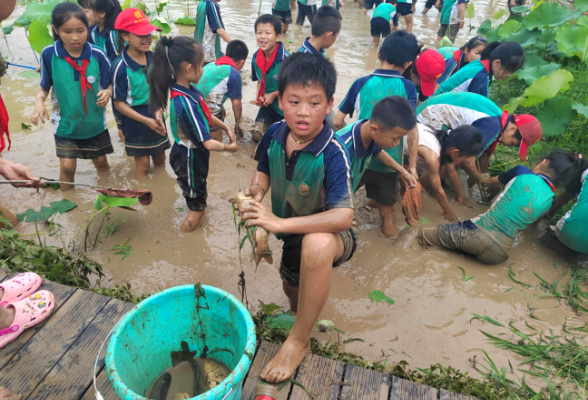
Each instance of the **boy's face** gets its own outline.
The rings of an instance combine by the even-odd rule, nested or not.
[[[372,135],[372,139],[376,142],[377,145],[383,149],[389,149],[395,147],[400,144],[400,139],[408,134],[410,131],[404,129],[400,127],[395,127],[391,129],[384,130],[380,129],[378,125],[370,123],[370,131]]]
[[[500,143],[505,146],[511,147],[516,146],[520,146],[520,140],[514,137],[514,136],[518,129],[515,123],[511,122],[509,122],[500,140]]]
[[[274,49],[281,35],[276,35],[273,24],[269,23],[259,23],[256,28],[256,38],[258,46],[265,52],[273,52]]]
[[[237,68],[238,71],[241,71],[245,64],[246,60],[245,59],[235,62],[235,64]]]
[[[299,138],[311,137],[317,134],[322,130],[325,117],[331,111],[334,99],[328,99],[324,90],[321,86],[310,84],[304,85],[288,85],[283,94],[279,99],[279,104],[284,113],[284,117],[288,126],[293,133]]]
[[[143,36],[139,36],[132,33],[123,33],[122,38],[129,43],[129,47],[137,51],[142,52],[148,52],[152,43],[152,38],[151,34]]]

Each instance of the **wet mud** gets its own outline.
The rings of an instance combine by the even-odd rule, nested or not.
[[[426,218],[414,227],[406,227],[399,203],[396,208],[398,225],[404,227],[395,243],[379,234],[379,212],[365,210],[365,191],[359,190],[356,200],[356,218],[359,237],[358,249],[352,260],[334,270],[330,297],[320,319],[331,319],[346,336],[364,339],[346,345],[347,350],[374,362],[388,356],[389,361],[407,360],[413,366],[425,367],[436,362],[470,371],[469,359],[475,356],[480,360],[484,348],[499,366],[508,366],[507,359],[516,360],[514,355],[488,345],[479,328],[495,335],[506,330],[472,318],[473,313],[486,315],[505,324],[511,322],[522,328],[529,319],[530,306],[541,321],[532,320],[531,324],[538,329],[559,328],[565,321],[583,323],[571,309],[552,298],[542,298],[534,270],[549,281],[566,275],[565,263],[540,245],[529,230],[521,234],[505,263],[490,267],[482,265],[467,257],[438,249],[422,250],[415,237],[419,226],[442,223],[442,210],[433,197],[424,192],[420,218]],[[154,170],[146,180],[133,181],[134,160],[124,155],[124,146],[118,139],[111,110],[108,106],[109,127],[115,153],[109,156],[110,171],[98,174],[89,160],[79,160],[76,181],[110,187],[153,191],[153,201],[149,206],[136,205],[136,212],[112,208],[100,234],[97,248],[88,254],[101,263],[107,275],[106,284],[130,282],[134,292],[152,293],[172,286],[199,282],[219,287],[240,297],[238,287],[241,265],[239,259],[239,237],[235,230],[229,199],[249,183],[256,164],[251,158],[254,147],[247,132],[237,154],[212,153],[208,183],[208,209],[195,233],[183,234],[178,229],[188,211],[170,165]],[[18,76],[23,70],[11,67],[0,88],[9,112],[13,143],[11,151],[3,153],[3,157],[25,164],[38,176],[56,179],[60,173],[50,124],[23,130],[21,123],[29,124],[39,79]],[[97,192],[79,187],[66,193],[50,190],[17,189],[3,185],[0,189],[0,204],[18,213],[64,198],[77,203],[79,207],[54,219],[61,225],[56,234],[47,238],[49,243],[75,250],[83,249],[84,230]],[[377,50],[370,47],[369,18],[361,14],[355,2],[347,1],[342,12],[344,24],[335,46],[326,52],[339,71],[335,104],[339,103],[354,80],[377,68]],[[245,245],[242,258],[250,310],[255,313],[259,301],[287,306],[278,272],[279,263],[255,265],[249,248]],[[230,35],[247,43],[251,54],[256,50],[253,23],[257,15],[258,3],[244,0],[221,1],[222,18]],[[0,43],[0,51],[13,62],[35,65],[36,61],[21,28],[17,28]],[[419,40],[432,46],[438,27],[438,12],[433,8],[426,17],[420,15],[425,1],[419,1],[413,29]],[[506,6],[505,2],[476,1],[476,16],[472,22],[472,34],[468,34],[469,20],[455,42],[461,45],[472,35],[482,21]],[[254,98],[255,86],[250,80],[251,64],[248,60],[242,73],[244,85],[243,109],[250,127],[258,109],[248,102]],[[311,31],[307,21],[304,27],[292,26],[282,40],[290,51],[296,51]],[[457,204],[452,196],[452,205],[460,219],[467,219],[485,211],[485,207],[476,205],[471,209]],[[377,288],[395,300],[395,304],[373,303],[367,295]],[[108,250],[128,240],[132,254],[125,260]],[[186,3],[173,0],[169,13],[173,19],[186,15]],[[518,279],[533,285],[533,290],[523,288],[508,278],[508,269],[511,263]],[[271,236],[269,242],[276,261],[281,258],[281,243]],[[25,223],[17,228],[22,233],[34,233],[34,225]],[[115,233],[105,238],[104,227],[111,223],[117,224]],[[174,34],[192,34],[193,27],[175,27]],[[271,13],[271,2],[264,1],[261,13]],[[471,280],[464,282],[458,266],[464,268]],[[228,102],[228,121],[232,124],[232,113]],[[190,2],[190,14],[196,12],[194,3]],[[320,338],[327,339],[326,334],[315,333]],[[94,222],[94,236],[99,225]]]

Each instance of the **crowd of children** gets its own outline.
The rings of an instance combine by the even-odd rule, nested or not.
[[[364,185],[369,205],[378,209],[382,220],[381,231],[388,239],[399,235],[394,207],[401,191],[422,185],[431,189],[450,223],[419,231],[420,244],[462,251],[489,265],[506,260],[518,231],[555,212],[578,195],[577,203],[554,228],[544,230],[542,240],[551,248],[570,254],[588,253],[588,237],[583,219],[588,211],[586,181],[588,162],[579,155],[556,150],[531,169],[521,165],[492,179],[488,173],[490,158],[497,145],[518,147],[521,161],[526,161],[529,147],[542,139],[542,126],[532,115],[510,115],[488,98],[491,81],[507,78],[524,64],[523,49],[515,42],[490,42],[475,36],[462,47],[436,50],[421,46],[411,31],[415,4],[402,0],[366,0],[360,3],[364,14],[375,7],[369,23],[374,46],[379,46],[380,68],[353,83],[336,111],[333,105],[338,75],[334,64],[325,57],[325,50],[334,44],[344,24],[338,1],[323,1],[318,10],[316,0],[273,0],[272,15],[260,15],[253,27],[258,46],[251,59],[252,81],[257,82],[256,101],[259,108],[252,137],[258,144],[254,157],[258,165],[245,192],[256,200],[241,213],[248,226],[261,226],[284,241],[279,271],[296,322],[285,343],[259,376],[272,383],[290,378],[308,351],[310,335],[329,296],[332,269],[351,259],[357,247],[357,236],[353,226],[356,191]],[[202,0],[198,6],[194,36],[161,37],[151,52],[153,27],[140,9],[121,10],[117,0],[79,0],[80,7],[74,3],[57,4],[51,19],[55,42],[41,53],[41,81],[32,118],[33,123],[52,120],[61,181],[73,182],[77,159],[91,159],[99,172],[109,169],[107,157],[113,150],[103,111],[111,99],[127,155],[135,157],[135,179],[148,175],[151,163],[158,167],[165,163],[165,151],[171,147],[170,162],[189,210],[180,230],[195,231],[207,207],[207,178],[211,151],[236,152],[242,114],[242,70],[250,52],[244,42],[232,39],[223,25],[218,0]],[[460,223],[442,184],[446,177],[460,205],[468,197],[457,173],[461,167],[475,181],[502,190],[487,213]],[[434,5],[442,10],[437,42],[448,33],[452,43],[463,24],[467,0],[428,1],[425,12]],[[311,22],[311,33],[297,53],[291,55],[280,40],[292,22],[292,11],[298,9],[296,25]],[[236,132],[224,122],[226,100],[231,99]],[[51,89],[53,107],[51,119],[44,103]],[[404,17],[406,30],[398,30],[398,14]],[[260,203],[268,193],[272,200],[269,209]],[[167,113],[173,141],[169,139],[164,117]],[[221,51],[221,38],[227,43],[225,56]],[[346,125],[347,116],[357,121]],[[557,187],[566,187],[557,197]]]

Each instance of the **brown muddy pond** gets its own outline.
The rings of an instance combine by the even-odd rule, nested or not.
[[[347,350],[374,362],[387,357],[389,361],[407,360],[412,366],[426,367],[435,362],[471,371],[469,358],[483,359],[482,349],[486,350],[499,366],[507,366],[509,357],[514,363],[516,357],[487,343],[479,328],[496,335],[507,330],[472,318],[472,314],[487,315],[505,324],[511,322],[522,328],[526,320],[539,329],[560,328],[564,321],[584,323],[570,308],[551,298],[539,298],[542,294],[533,270],[550,281],[566,274],[565,263],[539,244],[531,231],[522,232],[507,262],[493,267],[484,266],[466,257],[440,250],[422,250],[415,239],[417,227],[406,228],[396,242],[387,241],[379,232],[379,214],[365,209],[365,191],[359,190],[357,198],[356,218],[359,237],[358,249],[352,260],[334,270],[331,295],[320,319],[330,319],[349,337],[364,339],[346,345]],[[172,286],[199,282],[224,289],[240,298],[238,284],[241,267],[245,273],[250,311],[255,312],[259,301],[287,306],[279,276],[280,242],[272,236],[270,243],[276,262],[272,265],[263,262],[256,268],[251,258],[248,245],[244,246],[242,268],[239,261],[239,239],[234,227],[232,210],[228,200],[248,184],[256,165],[251,158],[254,148],[249,133],[236,154],[211,153],[208,208],[200,227],[192,234],[183,234],[178,230],[187,208],[170,166],[154,171],[145,181],[133,181],[134,160],[124,155],[124,145],[119,141],[109,105],[110,132],[116,153],[108,157],[111,168],[109,172],[98,174],[89,160],[79,160],[76,181],[118,188],[153,190],[154,200],[149,206],[136,205],[137,213],[114,208],[104,225],[96,248],[88,254],[103,265],[109,284],[130,282],[135,292],[152,293]],[[12,150],[3,154],[5,158],[25,164],[38,176],[56,179],[60,174],[50,125],[24,130],[20,123],[29,123],[39,79],[18,76],[23,70],[11,67],[0,88],[9,111]],[[342,100],[353,81],[377,68],[377,50],[370,46],[369,17],[361,14],[356,4],[348,0],[342,9],[343,29],[336,43],[327,53],[338,69],[337,105]],[[83,249],[84,227],[90,216],[96,192],[79,187],[66,193],[50,190],[17,189],[3,185],[0,189],[0,202],[15,212],[22,212],[66,197],[80,206],[54,220],[63,226],[48,242],[74,250]],[[247,42],[252,55],[256,48],[253,23],[257,16],[259,3],[242,0],[220,2],[224,23],[231,37]],[[15,63],[37,65],[22,28],[16,29],[0,43],[0,51]],[[420,15],[425,1],[419,1],[413,31],[420,41],[433,45],[438,27],[438,12],[432,9],[427,16]],[[258,109],[248,102],[254,98],[255,86],[250,80],[251,68],[250,60],[242,71],[244,86],[244,116],[252,121]],[[472,35],[483,20],[506,6],[505,2],[477,0]],[[296,51],[311,31],[307,21],[304,27],[292,26],[282,40],[290,51]],[[442,223],[442,211],[433,197],[424,193],[422,215],[428,224]],[[452,205],[461,219],[467,219],[485,211],[485,207],[466,208],[453,201]],[[395,300],[395,304],[373,303],[367,295],[377,288]],[[186,2],[173,0],[169,11],[172,20],[187,14]],[[127,242],[131,247],[131,256],[124,261],[108,249]],[[518,279],[531,284],[534,289],[523,289],[507,276],[511,263]],[[461,45],[470,37],[467,20],[455,43]],[[193,27],[179,26],[172,33],[192,35]],[[105,239],[104,227],[112,222],[119,228]],[[17,228],[22,233],[34,233],[34,225],[25,223]],[[271,2],[264,1],[260,12],[271,13]],[[464,283],[461,266],[472,279]],[[540,320],[530,320],[530,306]],[[189,2],[191,15],[195,12],[195,2]],[[397,214],[399,227],[405,223]],[[316,334],[326,340],[326,334]]]

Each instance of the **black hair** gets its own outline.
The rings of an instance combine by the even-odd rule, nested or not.
[[[234,61],[236,62],[247,59],[249,51],[247,45],[243,41],[239,40],[233,40],[229,42],[226,48],[226,55]]]
[[[185,62],[195,65],[201,64],[204,58],[202,47],[192,38],[187,36],[178,36],[173,38],[163,36],[158,42],[154,51],[152,65],[148,77],[150,94],[149,99],[149,106],[151,111],[154,112],[167,107],[168,97],[168,92],[172,85],[176,80],[183,62]]]
[[[118,0],[78,0],[79,5],[84,8],[90,9],[96,12],[105,12],[105,17],[104,28],[105,34],[107,37],[114,28],[115,22],[118,16],[123,11]],[[126,45],[119,32],[116,36],[116,42],[118,49],[122,49]]]
[[[326,5],[319,8],[316,15],[315,15],[312,23],[311,32],[312,36],[318,37],[328,32],[332,32],[335,34],[340,31],[342,23],[342,17],[339,11],[334,7]]]
[[[56,31],[65,23],[70,19],[74,18],[78,19],[83,22],[86,27],[88,27],[88,21],[85,13],[79,5],[75,3],[64,2],[56,5],[52,12],[51,23],[54,27],[53,32],[53,37],[56,42],[59,38],[59,36]]]
[[[405,98],[401,96],[388,96],[378,101],[374,106],[371,113],[370,122],[377,124],[380,129],[385,130],[390,130],[399,127],[405,130],[411,130],[415,127],[417,122],[415,110]]]
[[[441,145],[441,165],[453,162],[450,156],[446,154],[450,147],[453,147],[460,151],[460,155],[465,156],[476,156],[481,152],[483,137],[476,127],[469,125],[463,125],[454,129],[448,130],[439,130],[429,127],[434,133]]]
[[[461,51],[465,51],[466,49],[470,51],[475,48],[483,44],[486,45],[487,41],[484,37],[476,36],[477,37],[473,37],[460,48]]]
[[[320,86],[325,92],[328,101],[332,100],[336,88],[337,76],[335,68],[332,62],[331,62],[321,55],[317,55],[308,53],[295,53],[288,57],[281,63],[278,75],[278,88],[280,97],[282,97],[288,85],[305,85],[310,84]]]
[[[419,53],[419,48],[417,40],[413,34],[403,30],[397,30],[386,37],[380,49],[380,60],[401,68],[406,62],[414,61]]]
[[[555,186],[559,187],[564,185],[569,182],[574,176],[579,166],[583,163],[577,152],[575,153],[561,150],[557,150],[550,153],[545,159],[549,161],[549,164],[548,168],[552,170],[553,174],[552,178]]]
[[[480,54],[482,60],[490,60],[491,65],[494,60],[500,60],[501,64],[507,71],[514,72],[521,68],[524,62],[524,50],[517,42],[508,42],[502,43],[498,41],[495,41],[488,44],[484,50]]]
[[[273,25],[274,29],[276,35],[280,35],[282,32],[282,22],[272,15],[268,14],[264,14],[257,18],[257,19],[254,24],[254,32],[258,31],[257,30],[257,26],[260,24],[269,24]]]
[[[578,153],[574,153],[575,161],[575,171],[566,186],[565,191],[570,194],[579,194],[583,186],[582,181],[582,177],[584,173],[588,168],[588,160]]]

